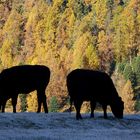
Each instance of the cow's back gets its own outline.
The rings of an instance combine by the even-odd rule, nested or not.
[[[16,66],[3,70],[0,75],[0,82],[2,86],[3,90],[9,90],[5,87],[8,87],[10,91],[11,90],[17,90],[17,92],[29,92],[36,89],[41,86],[46,86],[48,84],[50,77],[50,71],[48,67],[41,65],[23,65],[21,66]]]
[[[98,101],[101,102],[105,100],[107,100],[105,101],[111,100],[112,97],[118,96],[118,94],[110,77],[105,73],[98,71],[89,70],[81,69],[75,69],[77,70],[73,70],[67,77],[67,85],[69,93],[69,95],[73,98],[82,98],[84,100],[91,100],[93,97],[93,99]]]

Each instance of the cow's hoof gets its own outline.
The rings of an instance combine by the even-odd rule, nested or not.
[[[82,118],[76,118],[76,120],[82,120]]]
[[[94,115],[92,114],[91,113],[90,118],[94,118]]]
[[[104,119],[108,119],[108,117],[106,116],[104,116]]]
[[[75,120],[80,120],[84,119],[80,116],[75,118],[77,119]]]

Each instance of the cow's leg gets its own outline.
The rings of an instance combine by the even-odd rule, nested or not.
[[[18,95],[16,95],[12,97],[12,101],[13,109],[13,113],[16,113],[16,109],[17,99]]]
[[[102,106],[104,113],[104,118],[107,119],[107,105],[103,104]]]
[[[2,113],[4,113],[5,112],[6,100],[3,100],[1,105]]]
[[[80,109],[82,104],[82,101],[75,101],[74,99],[74,103],[76,110],[76,118],[77,120],[82,119],[82,117],[80,113]]]
[[[41,100],[42,96],[41,98],[40,93],[41,92],[37,91],[37,95],[38,105],[37,113],[40,113],[41,109]]]
[[[46,99],[46,95],[44,93],[43,101],[43,105],[45,113],[48,113],[48,109]]]
[[[94,118],[94,111],[96,106],[96,102],[94,101],[90,101],[91,110],[91,114],[90,117],[93,118]]]
[[[48,113],[48,109],[46,99],[45,90],[44,89],[42,90],[37,90],[38,102],[38,108],[37,112],[38,114],[41,110],[41,105],[43,102],[43,105],[45,113]]]

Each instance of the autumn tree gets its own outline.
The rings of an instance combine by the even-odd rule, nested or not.
[[[99,65],[99,60],[97,55],[96,48],[95,49],[92,43],[92,37],[90,33],[88,32],[87,32],[85,33],[75,42],[74,46],[75,50],[73,54],[74,56],[73,55],[74,60],[73,64],[73,68],[85,68],[83,67],[87,68],[98,69]]]
[[[123,94],[122,95],[122,99],[124,102],[124,110],[126,113],[130,113],[135,111],[135,105],[136,101],[134,99],[135,95],[130,81],[128,80],[125,85],[122,92]]]
[[[20,47],[19,37],[20,33],[20,27],[21,15],[17,13],[17,11],[16,10],[12,10],[12,11],[7,20],[3,28],[2,34],[3,38],[3,43],[1,48],[0,49],[2,65],[5,67],[9,67],[13,65],[14,65],[13,60],[13,59],[18,52],[18,48]]]

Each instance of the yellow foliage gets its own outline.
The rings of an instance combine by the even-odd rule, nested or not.
[[[93,2],[93,8],[95,9],[96,19],[97,24],[99,27],[100,28],[104,28],[105,24],[106,18],[105,18],[107,14],[107,9],[108,11],[106,4],[107,6],[106,2],[107,4],[107,0],[98,0],[95,2]]]
[[[100,68],[99,67],[99,60],[96,50],[93,45],[89,45],[87,48],[85,54],[86,52],[86,57],[88,61],[88,64],[87,64],[89,68],[96,69]]]
[[[134,112],[135,108],[134,110],[135,105],[134,94],[134,92],[132,88],[131,82],[128,80],[125,85],[122,91],[122,99],[124,102],[124,110],[127,114],[128,113]]]
[[[87,4],[90,4],[92,0],[85,0],[83,1]]]
[[[98,37],[98,43],[99,41],[98,47],[100,48],[98,48],[100,52],[102,52],[106,49],[105,48],[109,47],[107,45],[107,37],[104,31],[100,31],[102,32],[99,32]]]
[[[0,48],[0,52],[1,56],[0,56],[2,64],[5,68],[13,66],[12,65],[12,59],[13,61],[12,57],[11,53],[12,55],[11,51],[11,47],[13,46],[10,46],[14,43],[9,41],[10,40],[5,40],[3,44],[1,50]]]
[[[97,68],[99,65],[99,61],[96,50],[92,44],[93,39],[90,33],[88,32],[84,33],[80,38],[78,38],[74,45],[74,49],[75,47],[73,55],[74,60],[73,65],[72,67],[75,68],[82,68],[80,67],[90,68],[97,69]]]
[[[35,90],[34,92],[30,93],[27,97],[27,111],[32,112],[36,112],[37,110],[38,105],[37,100],[37,95]]]
[[[28,31],[32,30],[33,28],[36,24],[37,20],[37,16],[38,12],[35,6],[33,9],[32,7],[32,9],[29,16],[28,20],[26,24],[25,29]]]

